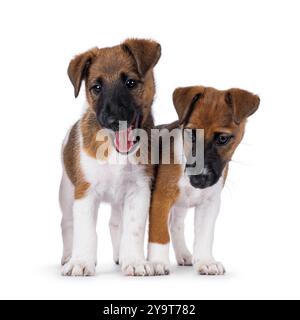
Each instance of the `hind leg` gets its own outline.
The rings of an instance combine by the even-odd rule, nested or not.
[[[109,223],[111,239],[112,240],[113,252],[113,258],[115,263],[119,265],[119,251],[120,247],[121,229],[122,228],[121,223],[122,219],[121,215],[122,211],[120,206],[112,204],[111,209],[111,215]]]
[[[72,253],[73,237],[73,214],[74,192],[74,187],[64,171],[62,178],[60,186],[59,199],[60,205],[62,212],[62,217],[61,224],[63,243],[63,253],[61,263],[63,265],[69,261],[71,257]]]
[[[170,229],[173,247],[175,252],[176,258],[178,265],[192,265],[192,255],[188,249],[186,244],[184,232],[184,220],[186,216],[187,212],[186,208],[177,207],[173,207],[171,215],[170,224]]]

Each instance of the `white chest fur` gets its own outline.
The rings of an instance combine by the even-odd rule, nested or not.
[[[80,158],[81,167],[85,178],[95,189],[101,201],[114,202],[122,202],[125,194],[129,188],[138,187],[138,184],[150,179],[145,172],[145,167],[142,165],[138,165],[128,162],[127,163],[121,162],[121,164],[113,164],[96,160],[88,155],[83,151],[81,151]]]
[[[192,207],[196,207],[204,201],[208,200],[216,195],[216,193],[220,193],[222,189],[223,183],[223,178],[221,177],[217,183],[211,187],[206,188],[204,189],[194,188],[190,183],[189,177],[187,175],[183,174],[179,181],[180,195],[175,204],[175,206],[188,208]]]

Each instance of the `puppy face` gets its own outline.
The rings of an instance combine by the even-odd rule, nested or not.
[[[200,175],[190,175],[190,181],[191,185],[197,188],[205,188],[214,185],[220,178],[226,165],[230,160],[236,148],[239,144],[243,137],[246,119],[257,110],[260,101],[258,96],[244,90],[238,89],[231,89],[224,91],[220,91],[213,88],[209,88],[198,86],[196,87],[188,87],[176,89],[173,94],[173,102],[179,117],[180,122],[183,128],[196,129],[204,129],[204,168]],[[195,134],[192,129],[193,138],[191,143],[195,143]],[[191,150],[192,147],[185,150]]]
[[[160,45],[154,41],[129,39],[120,45],[113,47],[100,49],[95,48],[77,56],[70,62],[68,70],[68,75],[74,87],[75,97],[77,97],[79,93],[82,81],[85,80],[86,96],[90,109],[94,112],[101,127],[110,129],[117,132],[119,128],[119,121],[127,121],[127,126],[131,128],[142,126],[148,117],[155,92],[153,74],[152,69],[160,58],[161,50]]]

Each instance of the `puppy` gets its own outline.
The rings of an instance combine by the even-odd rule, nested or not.
[[[232,89],[224,91],[200,86],[177,88],[173,94],[173,102],[179,117],[178,125],[182,130],[187,129],[192,133],[191,145],[185,146],[184,153],[186,160],[190,155],[191,150],[197,141],[195,129],[204,129],[204,141],[203,146],[204,152],[202,172],[191,175],[187,173],[188,164],[176,164],[175,160],[179,157],[173,152],[174,164],[163,164],[159,165],[151,203],[148,257],[149,261],[159,264],[161,269],[169,273],[169,244],[170,240],[168,227],[170,214],[170,231],[178,265],[193,265],[197,273],[207,275],[222,275],[225,271],[223,265],[215,260],[212,254],[212,249],[215,223],[220,207],[221,192],[225,182],[228,171],[228,165],[235,150],[241,141],[244,133],[247,118],[257,110],[260,102],[259,97],[249,92],[239,89]],[[187,211],[191,207],[195,208],[194,242],[193,255],[189,252],[185,242],[184,231],[184,221]],[[176,137],[174,145],[183,143],[182,133]],[[177,126],[173,124],[168,128]]]
[[[75,98],[79,93],[82,81],[85,81],[87,108],[80,120],[73,125],[65,139],[62,150],[63,172],[60,190],[60,203],[63,215],[61,224],[63,240],[62,274],[70,276],[90,276],[95,274],[97,243],[96,227],[97,213],[100,202],[111,202],[110,232],[112,240],[114,261],[121,264],[121,269],[125,275],[150,275],[155,271],[149,262],[145,261],[143,247],[145,224],[148,216],[150,203],[150,190],[153,171],[151,165],[137,165],[136,153],[132,153],[130,162],[119,164],[111,164],[109,160],[116,156],[127,157],[134,147],[134,142],[128,138],[136,128],[142,128],[148,131],[153,127],[151,108],[155,92],[153,69],[161,56],[161,48],[158,43],[148,40],[129,39],[117,46],[99,49],[95,48],[76,56],[69,64],[68,75],[74,87]],[[125,131],[120,129],[119,121],[127,122],[128,127]],[[102,139],[104,127],[110,135]],[[125,138],[125,144],[119,141]]]

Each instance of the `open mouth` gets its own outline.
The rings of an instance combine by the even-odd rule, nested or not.
[[[139,114],[137,112],[132,122],[128,127],[126,125],[124,128],[120,128],[115,132],[114,143],[115,147],[118,152],[123,154],[127,154],[135,149],[135,145],[137,144],[138,140],[136,136],[136,132],[134,130],[139,128],[141,118]]]

